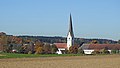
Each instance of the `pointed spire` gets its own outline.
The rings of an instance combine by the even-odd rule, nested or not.
[[[70,14],[70,20],[69,27],[69,31],[72,37],[74,37],[73,29],[72,25],[72,21],[71,12]]]

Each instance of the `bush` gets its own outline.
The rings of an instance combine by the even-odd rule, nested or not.
[[[97,55],[95,54],[100,54],[100,51],[93,51],[92,54]]]
[[[80,48],[78,48],[78,54],[84,54],[84,51]]]
[[[110,52],[109,51],[105,49],[101,49],[100,52],[102,54],[110,54]]]
[[[41,54],[43,52],[43,48],[42,47],[38,47],[35,53],[36,54]]]
[[[69,48],[69,53],[72,54],[77,54],[78,52],[78,46],[76,45],[72,46]]]
[[[119,52],[119,50],[112,50],[111,53],[114,54],[118,54]]]
[[[28,54],[32,54],[31,50],[30,52],[29,50]]]

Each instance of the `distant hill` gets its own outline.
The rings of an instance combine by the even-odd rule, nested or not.
[[[38,40],[42,41],[40,42],[51,43],[60,43],[58,42],[62,43],[66,43],[66,37],[61,37],[57,36],[53,37],[43,36],[16,36],[24,39],[27,38],[29,38],[33,40],[33,41]],[[96,41],[101,44],[117,44],[117,41],[106,39],[91,39],[79,38],[75,38],[75,42],[76,44],[80,44],[84,42],[85,43],[90,43],[95,40]]]
[[[34,42],[34,41],[38,40],[45,43],[66,43],[67,41],[66,42],[66,37],[61,37],[57,36],[53,37],[47,36],[17,36],[15,37],[19,37],[15,40],[19,41],[22,39],[17,39],[20,38],[25,39],[29,39]],[[116,41],[108,39],[93,39],[79,38],[75,38],[75,44],[87,43],[91,43],[95,41],[96,42],[100,44],[115,44],[120,43],[120,39],[119,41]],[[12,36],[14,40],[14,37],[13,35],[8,35],[5,33],[4,32],[0,32],[0,36],[7,36],[11,38],[10,36]],[[8,41],[9,41],[9,40],[8,39]]]

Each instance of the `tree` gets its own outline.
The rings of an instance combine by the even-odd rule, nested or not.
[[[73,45],[75,46],[71,46],[69,49],[69,53],[73,54],[77,54],[78,52],[78,45]]]
[[[19,50],[19,53],[24,53],[24,49],[25,50],[23,46],[21,46]]]
[[[6,51],[7,47],[7,39],[8,39],[5,33],[1,32],[0,35],[0,51]]]
[[[44,54],[51,54],[51,48],[50,44],[44,44],[43,48]]]
[[[120,40],[118,40],[118,44],[120,44]]]
[[[29,52],[28,47],[30,45],[22,45],[19,51],[20,53],[27,54]]]
[[[96,40],[92,40],[91,43],[92,44],[98,44],[100,43]]]
[[[106,47],[102,49],[101,48],[100,53],[105,54],[110,54],[110,52],[109,52],[107,47]]]
[[[95,50],[91,53],[95,55],[97,54],[100,54],[100,51],[99,50]]]
[[[54,54],[58,51],[58,49],[54,43],[52,46],[51,44],[51,53]]]
[[[36,54],[38,54],[43,53],[40,51],[43,51],[43,43],[39,41],[37,41],[36,40],[34,49]]]
[[[7,48],[7,52],[10,53],[11,53],[13,49],[13,45],[11,43]]]
[[[78,50],[78,54],[84,54],[84,50],[83,52],[82,48],[79,47]]]
[[[35,53],[36,54],[42,54],[43,52],[43,47],[38,47]]]

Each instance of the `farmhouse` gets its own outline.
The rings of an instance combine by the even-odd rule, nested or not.
[[[81,47],[85,54],[92,54],[92,52],[97,51],[99,51],[103,49],[107,50],[109,53],[113,53],[111,52],[114,51],[120,52],[120,44],[83,44]]]
[[[59,54],[64,54],[64,52],[67,48],[67,44],[65,43],[53,43],[57,46],[58,50],[56,53]]]

